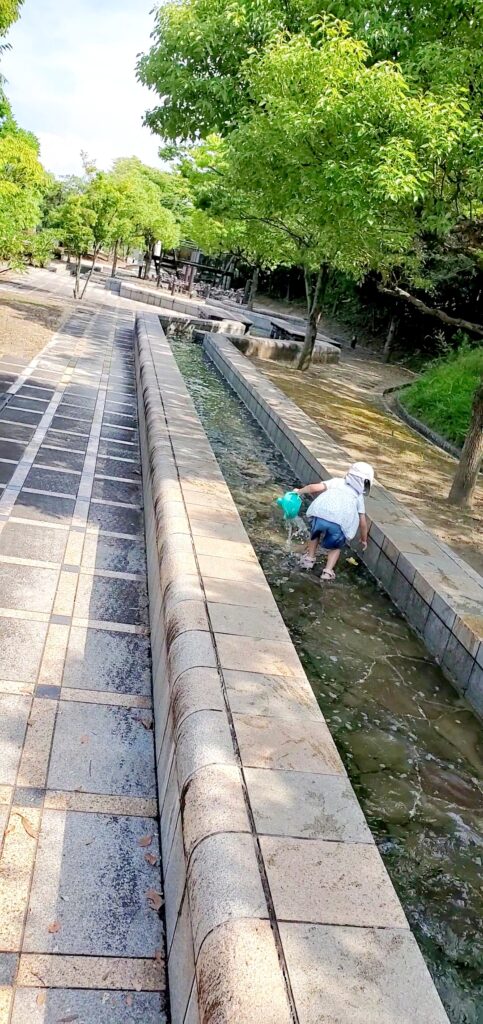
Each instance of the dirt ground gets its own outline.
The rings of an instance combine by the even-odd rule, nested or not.
[[[351,459],[363,459],[374,464],[377,478],[442,540],[479,572],[483,574],[483,488],[479,489],[474,508],[470,510],[453,509],[446,501],[456,463],[453,459],[421,437],[388,411],[382,393],[385,388],[398,385],[412,378],[410,372],[398,367],[385,365],[376,360],[342,351],[340,365],[316,366],[305,374],[280,364],[257,360],[257,367],[291,398],[337,442],[346,449]]]
[[[9,288],[9,281],[3,281],[0,293],[0,357],[7,354],[30,360],[46,345],[60,325],[67,311],[71,308],[72,304],[68,299],[40,298],[33,298],[29,295],[24,297],[18,287]]]

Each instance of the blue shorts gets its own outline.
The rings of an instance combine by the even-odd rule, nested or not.
[[[323,533],[322,547],[329,550],[342,548],[346,543],[346,538],[340,526],[324,519],[316,517],[310,517],[311,535],[311,540],[320,539]]]

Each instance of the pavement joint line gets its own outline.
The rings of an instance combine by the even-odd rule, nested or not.
[[[69,528],[67,523],[57,523],[26,517],[20,517],[12,515],[8,518],[8,522],[25,525],[30,525],[40,527],[43,529],[52,530],[65,530]]]
[[[108,538],[132,541],[141,539],[141,534],[129,534],[111,531],[100,529],[94,525],[94,527],[86,526],[86,533],[89,535],[94,535]]]
[[[150,697],[136,694],[125,693],[119,693],[115,691],[106,691],[82,689],[68,686],[62,684],[60,690],[60,700],[68,702],[118,706],[119,707],[136,708],[152,710],[153,706]]]
[[[149,636],[149,627],[142,625],[136,625],[127,623],[113,622],[106,620],[102,620],[80,617],[74,615],[72,618],[72,626],[88,629],[93,629],[143,636]]]
[[[57,988],[80,989],[91,991],[164,992],[166,986],[164,963],[149,958],[96,956],[73,954],[34,954],[22,952],[19,960],[17,980],[17,988]]]
[[[25,558],[7,555],[0,553],[0,564],[8,564],[36,568],[42,568],[55,570],[59,570],[61,566],[61,561],[57,562],[35,559]]]
[[[133,573],[111,570],[85,567],[82,565],[79,567],[75,567],[80,574],[80,575],[107,579],[120,580],[144,583],[145,581],[145,573]]]
[[[49,621],[49,613],[31,611],[27,611],[19,609],[7,608],[0,607],[0,618],[9,618],[24,621],[28,621],[44,623]]]
[[[23,486],[21,489],[21,493],[26,494],[31,494],[48,497],[68,499],[75,501],[75,495],[71,493],[27,487]]]
[[[138,511],[143,511],[143,506],[137,504],[115,501],[111,501],[107,499],[97,498],[92,498],[91,504],[98,505],[113,507],[115,508],[130,509]]]

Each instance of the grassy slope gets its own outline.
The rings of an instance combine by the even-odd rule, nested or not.
[[[438,433],[457,445],[462,445],[468,428],[473,395],[478,381],[483,374],[483,347],[476,349],[437,363],[430,368],[412,385],[400,393],[400,400],[407,410]]]

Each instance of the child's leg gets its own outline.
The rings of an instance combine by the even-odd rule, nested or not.
[[[317,550],[319,543],[320,537],[315,537],[317,538],[312,539],[308,542],[307,547],[306,554],[308,558],[316,558]]]
[[[341,553],[341,549],[333,549],[329,550],[326,563],[325,570],[332,573],[339,559]]]

